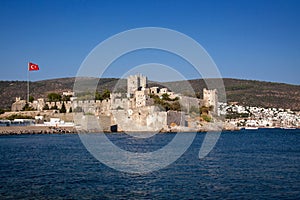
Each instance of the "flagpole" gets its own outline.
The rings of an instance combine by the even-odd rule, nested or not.
[[[28,66],[27,68],[27,103],[29,103],[29,77],[30,79],[29,74],[29,68]],[[29,64],[27,65],[29,66]]]
[[[30,81],[30,71],[35,71],[39,70],[39,69],[38,65],[30,62],[28,63],[27,76],[27,101],[29,104],[30,94],[30,89],[29,91],[30,87],[29,89]]]

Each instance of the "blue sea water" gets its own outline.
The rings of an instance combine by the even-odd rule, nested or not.
[[[175,162],[164,169],[146,174],[132,174],[116,171],[97,161],[85,148],[78,135],[34,135],[0,136],[0,199],[300,199],[300,130],[260,129],[262,130],[247,130],[232,132],[223,132],[214,149],[202,161],[198,157],[198,153],[205,134],[199,132],[190,148]],[[152,151],[170,142],[175,134],[159,134],[149,139],[133,139],[123,134],[111,134],[107,136],[116,144],[127,150],[141,152]]]

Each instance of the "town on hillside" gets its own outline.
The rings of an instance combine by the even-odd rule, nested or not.
[[[36,100],[32,99],[28,102],[17,97],[15,102],[11,105],[11,112],[6,112],[1,115],[0,126],[16,126],[27,125],[41,127],[72,127],[78,130],[96,132],[144,132],[142,131],[150,132],[154,131],[161,132],[196,131],[230,130],[266,128],[299,128],[300,124],[299,112],[294,112],[290,110],[271,108],[263,108],[242,106],[235,103],[218,102],[218,94],[217,89],[203,89],[203,99],[175,93],[165,87],[148,87],[148,78],[142,74],[132,75],[127,77],[127,89],[126,93],[105,91],[101,93],[95,92],[92,99],[85,99],[86,94],[74,93],[74,91],[67,91],[60,94],[50,93],[47,100],[40,98]]]

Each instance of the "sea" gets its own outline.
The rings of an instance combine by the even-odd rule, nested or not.
[[[162,169],[143,174],[122,172],[111,168],[93,157],[85,147],[77,134],[25,135],[0,136],[0,199],[133,199],[300,199],[300,130],[264,129],[248,130],[222,132],[214,148],[206,157],[199,159],[199,150],[206,133],[197,133],[192,143],[182,156],[174,162]],[[149,138],[137,138],[124,134],[117,133],[106,135],[113,143],[126,150],[141,152],[153,151],[169,143],[175,137],[176,133],[158,134]],[[187,136],[192,133],[177,133]]]

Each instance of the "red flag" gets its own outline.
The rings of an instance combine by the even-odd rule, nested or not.
[[[35,71],[39,70],[39,69],[38,65],[30,62],[28,64],[28,70],[31,71]]]

